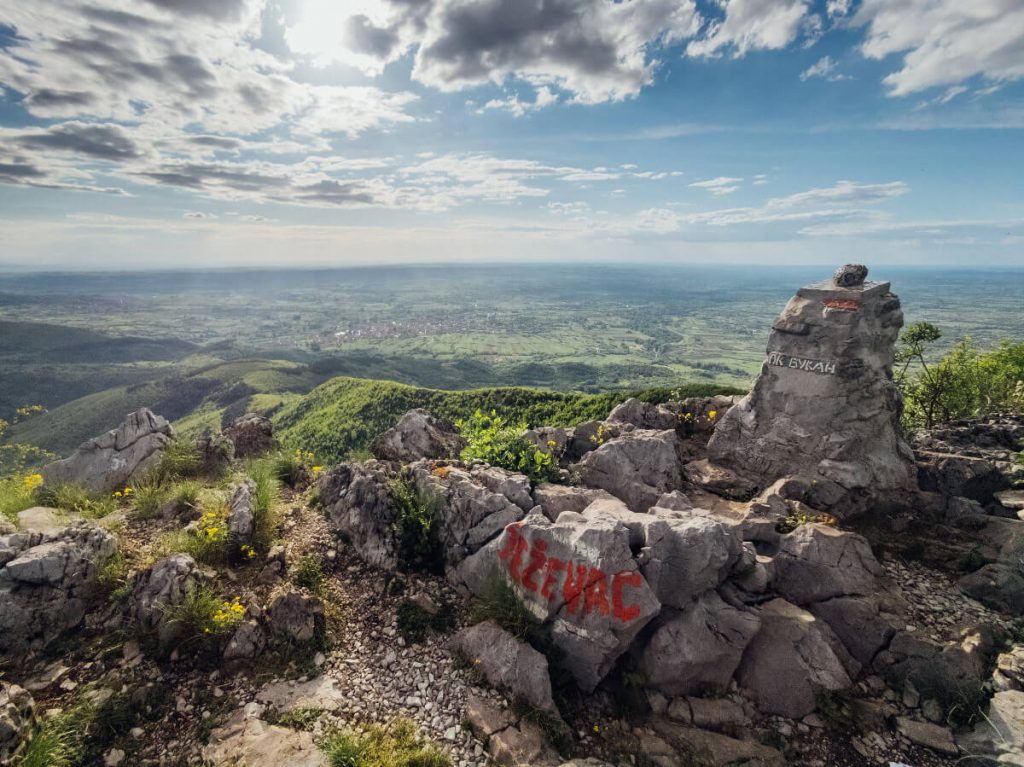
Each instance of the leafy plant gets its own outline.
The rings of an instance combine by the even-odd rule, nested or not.
[[[329,734],[322,743],[321,748],[328,757],[331,767],[451,767],[450,757],[438,747],[418,737],[415,726],[411,721],[401,718],[392,722],[389,726],[373,725],[362,732],[347,730],[337,730]]]
[[[398,474],[388,482],[389,505],[395,516],[393,527],[396,539],[398,563],[403,570],[410,571],[420,570],[437,573],[442,572],[444,559],[439,535],[440,499],[430,491],[418,489],[412,478],[404,474]]]
[[[42,476],[38,474],[18,474],[0,480],[0,517],[5,517],[14,522],[18,513],[36,504],[35,491],[42,482]]]
[[[205,585],[191,586],[186,592],[184,598],[177,604],[165,609],[169,623],[176,627],[180,644],[209,644],[231,633],[244,618],[246,609],[237,596],[229,600],[223,600],[212,587]]]
[[[5,479],[14,475],[35,475],[30,469],[41,465],[56,458],[56,455],[33,445],[18,443],[0,444],[0,479]],[[16,409],[13,424],[19,423],[36,415],[47,412],[41,405],[32,405]],[[8,429],[13,423],[0,418],[0,442],[2,442]]]
[[[298,563],[295,568],[294,579],[295,583],[315,594],[320,594],[325,577],[322,565],[319,559],[313,556],[305,556]]]
[[[480,460],[491,465],[526,474],[534,483],[558,481],[559,477],[557,457],[552,453],[544,450],[527,440],[522,434],[527,428],[526,424],[509,422],[493,410],[487,415],[478,409],[469,419],[458,419],[455,424],[460,433],[467,439],[468,444],[461,454],[462,461]]]
[[[252,496],[254,521],[253,544],[256,548],[263,550],[269,548],[276,523],[275,506],[279,496],[279,482],[275,476],[270,462],[266,459],[251,461],[247,468],[247,475],[254,482],[255,488]]]

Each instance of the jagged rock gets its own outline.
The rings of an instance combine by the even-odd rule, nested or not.
[[[860,535],[818,523],[808,523],[781,537],[779,552],[773,561],[773,576],[770,586],[791,602],[802,605],[842,596],[870,594],[878,590],[877,580],[883,573],[866,540]]]
[[[937,752],[954,756],[959,753],[950,728],[929,723],[916,721],[907,717],[897,717],[897,729],[911,742]]]
[[[651,719],[651,725],[656,732],[670,744],[681,752],[692,755],[696,763],[714,766],[750,765],[752,767],[785,767],[787,761],[779,751],[747,738],[735,738],[701,729],[680,724],[661,717]]]
[[[388,475],[386,464],[373,460],[360,463],[341,463],[326,471],[319,484],[320,499],[332,527],[347,538],[361,558],[372,566],[393,570],[398,566],[393,526],[398,516],[389,504]]]
[[[1024,690],[1024,645],[1018,644],[1006,652],[1001,653],[997,658],[995,671],[992,678],[993,684],[997,690]]]
[[[228,642],[223,653],[224,662],[231,664],[255,659],[262,653],[266,645],[266,634],[259,622],[252,619],[242,621],[235,630]]]
[[[530,511],[536,504],[532,497],[530,479],[525,475],[498,467],[484,466],[470,469],[470,475],[474,482],[494,493],[501,495],[516,505],[525,512]]]
[[[143,408],[128,415],[123,423],[116,428],[86,442],[67,458],[50,463],[41,470],[45,485],[53,486],[65,483],[80,486],[94,491],[105,492],[128,485],[134,477],[140,476],[156,464],[164,448],[173,435],[173,429],[165,419]]]
[[[17,685],[0,680],[0,763],[4,764],[13,763],[30,735],[35,722],[35,704],[31,694]]]
[[[844,289],[828,281],[801,288],[772,325],[766,359],[750,393],[721,419],[708,445],[709,461],[739,473],[762,487],[788,475],[835,482],[847,491],[829,511],[841,516],[855,515],[874,505],[901,505],[917,487],[913,454],[901,435],[899,394],[892,378],[894,345],[903,321],[899,299],[889,291],[889,284],[872,282]]]
[[[796,718],[804,717],[815,709],[818,695],[824,690],[838,690],[850,688],[852,682],[840,659],[836,654],[826,633],[828,629],[811,614],[782,599],[774,599],[760,609],[761,628],[747,647],[737,673],[737,680],[742,688],[747,690],[761,712]]]
[[[54,533],[20,532],[0,537],[0,652],[19,657],[31,649],[41,649],[66,631],[76,627],[83,621],[89,601],[95,596],[97,569],[117,551],[117,540],[112,534],[90,523],[80,522]]]
[[[1015,489],[1002,491],[995,493],[996,500],[1005,508],[1017,512],[1024,511],[1024,490]]]
[[[666,403],[666,407],[676,413],[679,424],[685,434],[694,435],[709,436],[717,425],[732,407],[740,401],[741,397],[728,395],[715,395],[708,397],[690,397],[677,402]]]
[[[837,268],[833,275],[833,282],[837,287],[846,288],[851,288],[864,285],[868,272],[868,268],[864,265],[858,264],[847,264]]]
[[[583,691],[592,691],[643,628],[660,609],[660,605],[640,571],[630,548],[630,530],[614,519],[591,519],[565,511],[554,524],[537,509],[520,522],[508,526],[499,540],[497,554],[502,574],[514,585],[529,610],[544,622],[550,624],[553,643],[564,652],[565,664]]]
[[[741,661],[745,649],[760,627],[760,619],[755,613],[742,611],[726,603],[713,591],[709,591],[677,614],[666,619],[653,634],[641,656],[640,664],[646,676],[648,685],[667,695],[693,695],[727,687]]]
[[[984,659],[959,647],[943,644],[903,631],[898,631],[890,643],[885,654],[890,664],[883,670],[893,689],[902,689],[909,680],[915,689],[930,696],[947,698],[949,703],[954,703],[965,690],[976,690],[981,688]]]
[[[232,554],[237,557],[240,547],[251,543],[255,532],[254,496],[256,488],[255,481],[248,479],[234,487],[229,502],[229,511],[227,519],[228,531],[228,539]]]
[[[957,743],[964,752],[978,759],[988,759],[1001,765],[1011,765],[1024,766],[1024,692],[1017,690],[997,692],[990,701],[988,711],[975,725],[973,730],[957,737]]]
[[[14,532],[18,529],[29,531],[35,531],[48,534],[55,534],[68,526],[69,515],[58,509],[41,506],[35,506],[17,513],[18,526],[8,532]]]
[[[371,444],[371,451],[378,460],[402,463],[410,463],[422,458],[435,459],[457,459],[467,443],[451,423],[435,417],[423,409],[414,409],[404,414],[395,426],[377,437]]]
[[[511,726],[492,735],[488,743],[488,753],[495,763],[512,767],[553,767],[561,762],[561,758],[551,747],[539,726],[523,718],[517,726]]]
[[[592,488],[576,487],[546,483],[541,483],[534,488],[532,496],[534,504],[539,505],[542,511],[550,520],[555,521],[562,512],[569,511],[580,513],[596,500],[611,500],[615,498],[605,490]]]
[[[474,694],[470,693],[467,699],[465,710],[466,720],[473,732],[485,741],[494,734],[514,724],[516,720],[508,709],[500,708],[492,703]]]
[[[202,572],[192,557],[186,554],[178,553],[157,561],[151,567],[136,574],[133,579],[131,592],[127,601],[126,614],[129,622],[142,632],[155,634],[161,646],[166,647],[176,639],[181,629],[172,619],[172,609],[182,604],[188,595],[208,581],[208,576]]]
[[[971,573],[965,575],[959,579],[959,586],[962,591],[987,606],[1013,614],[1024,612],[1024,576],[1018,567],[1002,563],[990,563]]]
[[[960,496],[985,504],[992,502],[995,493],[1008,487],[1009,482],[1002,472],[990,461],[976,457],[919,451],[917,455],[917,473],[919,486],[922,491],[936,492],[947,497]]]
[[[753,494],[756,489],[755,483],[730,470],[714,464],[705,458],[686,463],[683,470],[686,480],[697,487],[731,498],[746,498]]]
[[[579,466],[580,476],[585,485],[604,489],[624,502],[633,511],[642,513],[648,511],[662,494],[681,488],[681,466],[678,453],[679,439],[674,431],[635,430],[606,442],[596,449],[585,455]]]
[[[634,398],[630,398],[613,409],[606,420],[615,423],[628,423],[639,429],[663,431],[662,430],[675,429],[680,422],[676,414],[662,405],[657,405]]]
[[[453,639],[453,646],[472,662],[475,668],[483,673],[489,684],[538,709],[557,715],[557,709],[553,700],[547,659],[529,645],[513,636],[490,620],[459,631]]]
[[[257,584],[272,584],[282,577],[285,571],[286,562],[285,557],[285,546],[278,544],[270,548],[265,557],[265,564],[257,578]]]
[[[8,519],[0,517],[0,536],[5,536],[17,532],[18,526],[9,521]]]
[[[637,514],[629,511],[622,502],[614,500],[597,500],[584,510],[583,516],[588,519],[607,519],[619,522],[629,528],[631,549],[640,549],[636,559],[644,576],[661,604],[684,608],[696,596],[724,581],[739,555],[740,540],[722,525],[710,518],[686,514],[669,517],[658,516],[656,507],[651,514]]]
[[[874,596],[843,596],[816,602],[806,607],[809,611],[828,625],[853,657],[863,666],[870,665],[879,651],[886,647],[896,632],[897,616],[884,612],[878,598]]]
[[[295,643],[302,644],[321,639],[325,633],[326,627],[323,603],[318,597],[304,594],[298,591],[286,591],[275,596],[267,609],[267,626],[272,637]]]
[[[328,676],[320,676],[304,682],[297,682],[293,680],[285,680],[269,683],[257,693],[256,699],[259,703],[272,707],[281,713],[300,709],[319,709],[327,711],[335,711],[343,707],[350,699],[348,693],[339,685],[339,680]]]
[[[273,423],[267,418],[255,413],[247,413],[232,422],[222,430],[222,434],[231,440],[234,446],[234,454],[236,458],[245,458],[277,449],[280,445],[274,435]]]
[[[743,727],[748,724],[749,720],[741,704],[729,698],[687,698],[686,702],[690,711],[692,723],[699,728],[718,731]]]
[[[231,439],[225,435],[207,432],[196,439],[195,443],[197,452],[200,460],[199,469],[204,476],[211,477],[219,477],[225,474],[230,467],[235,456],[235,446]]]
[[[257,718],[247,718],[244,709],[239,709],[221,726],[211,732],[209,742],[202,752],[203,758],[210,763],[220,765],[241,764],[252,767],[329,767],[330,763],[327,757],[316,745],[311,733],[272,725]]]

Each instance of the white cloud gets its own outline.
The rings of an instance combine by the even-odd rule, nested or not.
[[[725,176],[700,181],[689,184],[690,187],[703,189],[716,196],[722,196],[730,194],[738,190],[744,178],[730,177],[723,177]]]
[[[806,0],[718,0],[725,13],[724,19],[710,21],[702,39],[694,40],[687,45],[687,54],[691,56],[718,56],[723,49],[728,49],[735,58],[744,57],[749,51],[764,50],[778,50],[786,47],[795,40],[802,30],[815,31],[821,25],[816,16],[811,15]]]
[[[802,72],[800,76],[800,81],[805,81],[811,78],[819,77],[833,82],[843,80],[850,79],[850,76],[836,72],[836,63],[831,57],[826,55],[821,58],[815,63]]]
[[[903,0],[898,3],[887,0],[865,0],[854,16],[854,23],[867,26],[866,38],[860,49],[866,57],[880,60],[895,54],[903,54],[902,67],[884,78],[892,96],[901,96],[935,87],[956,85],[978,75],[995,82],[1014,80],[1024,77],[1024,5],[1018,0]]]
[[[488,110],[507,110],[517,117],[521,117],[529,112],[538,110],[558,102],[558,96],[548,86],[542,86],[537,90],[533,101],[521,101],[516,93],[504,99],[493,99],[484,104],[481,108],[476,110],[478,114]]]
[[[847,180],[842,180],[830,187],[817,188],[783,197],[772,198],[766,204],[767,208],[772,209],[819,205],[824,206],[840,206],[873,204],[904,195],[909,191],[909,187],[902,181],[877,184],[865,184]]]

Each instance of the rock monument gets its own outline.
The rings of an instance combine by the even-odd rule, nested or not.
[[[877,504],[898,504],[917,486],[913,454],[900,429],[900,397],[892,378],[894,345],[903,322],[899,300],[887,282],[866,281],[868,268],[854,264],[840,267],[831,279],[800,288],[773,324],[762,369],[751,391],[718,424],[707,448],[710,464],[728,469],[761,489],[784,477],[797,477],[812,489],[814,505],[846,518]]]

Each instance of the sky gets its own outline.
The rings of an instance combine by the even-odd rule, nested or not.
[[[463,261],[833,264],[854,260],[874,264],[1024,267],[1024,0],[343,0],[0,0],[0,269],[108,269],[296,266]]]

